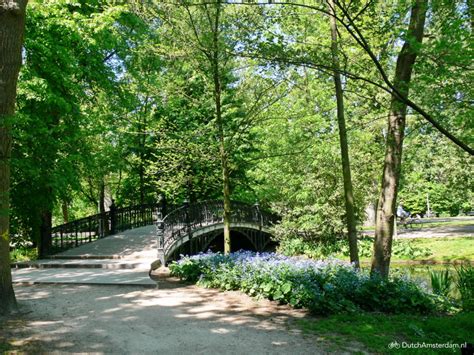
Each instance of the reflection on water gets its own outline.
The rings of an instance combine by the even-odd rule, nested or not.
[[[414,264],[397,264],[395,263],[390,265],[390,274],[394,276],[407,276],[425,289],[432,291],[431,284],[430,271],[443,271],[448,269],[454,280],[456,277],[456,270],[452,264],[413,265]]]
[[[412,265],[394,264],[392,267],[392,273],[399,275],[406,275],[419,284],[425,288],[431,290],[431,284],[430,271],[443,271],[447,269],[453,278],[456,273],[454,266],[450,264],[440,265]]]

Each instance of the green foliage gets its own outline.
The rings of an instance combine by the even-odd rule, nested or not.
[[[13,264],[14,262],[29,261],[36,260],[38,257],[38,253],[36,248],[27,247],[23,246],[18,246],[13,249],[10,253],[10,260]]]
[[[423,291],[414,283],[406,278],[394,277],[387,280],[377,276],[371,277],[347,264],[335,260],[325,261],[316,261],[286,257],[276,254],[254,254],[247,252],[239,252],[226,255],[208,253],[190,257],[183,257],[180,261],[170,264],[171,274],[191,282],[196,282],[200,285],[228,290],[240,290],[252,296],[267,298],[299,308],[304,307],[318,314],[328,314],[363,310],[392,313],[425,313],[433,311],[444,304],[437,305],[433,296]]]
[[[111,160],[112,154],[107,149],[107,140],[98,138],[98,132],[103,125],[103,114],[93,106],[107,95],[110,101],[114,96],[117,71],[109,61],[112,56],[117,61],[126,42],[131,40],[133,33],[126,39],[122,37],[122,32],[130,23],[130,17],[125,6],[108,6],[100,0],[84,6],[56,0],[32,2],[28,8],[24,48],[25,64],[19,78],[18,97],[18,116],[13,128],[14,140],[12,167],[12,233],[26,236],[37,242],[40,226],[59,204],[71,204],[77,192],[82,190],[82,174],[103,179],[104,170],[111,170],[113,164],[94,169],[102,162]],[[93,149],[98,139],[104,147],[101,153],[108,155],[98,158]],[[97,206],[97,196],[92,204]]]
[[[430,210],[440,214],[455,216],[463,212],[469,211],[474,208],[474,170],[469,158],[460,153],[454,148],[445,144],[435,135],[422,134],[408,139],[399,197],[405,208],[413,214],[423,214],[427,212],[427,204],[430,203]]]
[[[222,198],[222,186],[213,92],[212,39],[207,15],[213,16],[216,7],[185,3],[177,5],[159,4],[142,7],[135,4],[115,4],[100,0],[89,1],[39,0],[29,4],[23,55],[25,59],[18,86],[18,114],[13,125],[14,141],[12,161],[12,238],[36,239],[43,216],[52,211],[54,223],[62,223],[61,205],[67,205],[72,219],[96,212],[102,186],[108,199],[114,197],[119,205],[156,201],[158,193],[164,193],[170,202]],[[283,216],[275,231],[285,253],[317,257],[340,253],[346,256],[344,199],[332,77],[328,18],[302,6],[239,6],[224,4],[221,13],[218,39],[225,151],[229,164],[233,199],[258,202]],[[447,2],[431,2],[426,37],[419,53],[410,88],[410,98],[427,109],[448,129],[467,141],[472,139],[472,84],[472,71],[467,70],[472,60],[471,32],[466,6],[452,6]],[[364,221],[364,207],[373,202],[378,192],[386,135],[384,122],[390,99],[371,60],[341,25],[339,36],[341,66],[351,74],[343,74],[345,107],[357,219]],[[399,197],[411,213],[425,213],[427,196],[435,212],[453,215],[474,209],[473,165],[471,159],[451,145],[409,110]],[[366,6],[356,1],[346,10],[358,19],[357,24],[388,76],[392,77],[400,42],[405,37],[407,2],[372,2]],[[392,255],[403,258],[421,258],[429,255],[429,251],[406,242],[394,242]],[[361,257],[370,257],[373,243],[364,237],[359,242]]]
[[[311,258],[318,258],[332,256],[339,254],[345,256],[349,256],[349,248],[347,240],[338,240],[334,242],[310,242],[306,241],[301,238],[286,238],[280,241],[279,251],[284,254],[290,256],[305,255]],[[431,250],[427,247],[416,246],[412,241],[404,239],[395,239],[392,245],[392,255],[400,258],[415,259],[432,255]],[[359,256],[363,258],[368,258],[372,255],[373,245],[373,237],[363,236],[358,239]]]
[[[446,269],[442,271],[430,271],[431,286],[434,293],[447,297],[448,297],[451,291],[452,287],[452,282],[453,280],[450,271]]]
[[[456,268],[456,272],[457,276],[456,285],[460,295],[461,304],[464,311],[474,311],[474,267],[469,264],[463,264]]]

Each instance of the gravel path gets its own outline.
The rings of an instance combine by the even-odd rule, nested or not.
[[[88,352],[122,354],[306,354],[324,353],[324,343],[317,341],[315,336],[303,335],[294,322],[309,316],[303,311],[296,310],[265,300],[257,301],[239,292],[221,292],[180,283],[172,279],[160,282],[160,289],[146,289],[135,286],[53,285],[14,286],[21,307],[21,314],[0,323],[0,339],[5,336],[9,342],[28,352]]]
[[[474,223],[473,225],[451,226],[441,226],[430,228],[422,227],[418,229],[411,230],[410,228],[404,229],[399,229],[397,238],[432,238],[455,237],[474,237]]]
[[[421,220],[422,223],[416,225],[412,228],[404,228],[399,226],[398,231],[397,229],[398,234],[395,238],[432,238],[455,237],[474,237],[474,217],[451,217],[442,219],[442,218],[426,220]],[[459,225],[449,225],[449,224],[432,227],[425,224],[431,222],[437,223],[448,222],[452,222],[454,221],[461,221],[467,224]],[[374,230],[368,230],[366,231],[362,231],[361,234],[374,235]]]

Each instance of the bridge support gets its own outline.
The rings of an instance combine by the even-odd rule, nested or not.
[[[163,220],[162,215],[161,213],[158,213],[158,217],[156,226],[157,228],[158,249],[158,252],[157,257],[160,261],[163,266],[165,265],[165,261],[164,242],[164,224]]]

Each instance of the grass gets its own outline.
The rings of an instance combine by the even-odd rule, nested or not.
[[[450,316],[437,316],[433,315],[427,316],[399,315],[373,314],[368,313],[344,315],[337,315],[325,318],[306,319],[298,321],[299,325],[305,332],[313,334],[331,346],[333,351],[346,351],[353,352],[354,349],[351,344],[363,344],[370,352],[383,353],[395,353],[406,352],[408,349],[402,349],[403,343],[436,343],[443,344],[450,343],[455,344],[474,343],[474,312],[469,313],[461,313]],[[453,350],[446,350],[421,348],[419,349],[410,349],[410,353],[422,354],[453,353]],[[399,344],[400,348],[396,348],[395,342]],[[454,353],[460,353],[457,348]],[[393,349],[388,348],[391,343]]]
[[[444,237],[442,238],[423,238],[413,239],[412,242],[416,246],[429,248],[433,254],[423,259],[440,262],[449,262],[465,260],[474,260],[474,237]]]
[[[411,261],[428,261],[436,263],[445,263],[467,261],[474,261],[474,237],[443,237],[439,238],[425,238],[403,239],[403,240],[408,242],[413,246],[430,249],[433,255],[414,258],[401,258],[394,255],[391,260],[392,263]],[[347,257],[339,254],[334,256],[341,259],[347,259]],[[361,258],[361,262],[370,262],[370,258]]]

